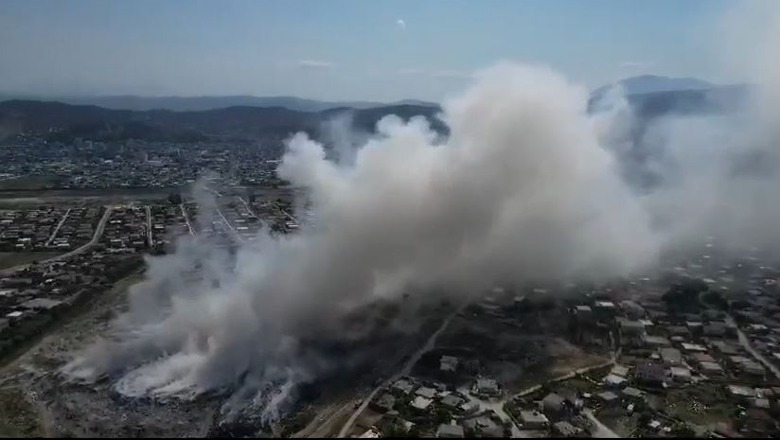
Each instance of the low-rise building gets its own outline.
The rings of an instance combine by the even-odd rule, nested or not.
[[[714,362],[700,362],[699,367],[702,373],[706,375],[711,376],[719,377],[724,375],[725,373],[724,369],[718,364]]]
[[[538,411],[520,411],[520,421],[522,425],[523,429],[535,430],[538,429],[546,429],[549,425],[549,419],[545,415]]]
[[[606,405],[613,405],[619,402],[619,396],[614,393],[610,391],[604,391],[596,395],[601,402]]]
[[[463,427],[453,424],[440,424],[436,432],[436,438],[465,438]]]
[[[682,364],[682,354],[678,349],[669,347],[665,347],[660,349],[661,358],[666,365],[671,366],[678,366]]]
[[[420,387],[415,391],[415,395],[424,397],[428,399],[432,399],[437,395],[436,390],[426,387]]]
[[[475,389],[475,393],[488,396],[495,396],[500,394],[500,390],[498,384],[495,379],[489,378],[480,378],[476,380]]]
[[[667,369],[663,365],[652,362],[643,362],[636,367],[635,372],[635,377],[638,382],[650,386],[663,387],[668,379]]]
[[[557,436],[562,437],[579,437],[582,433],[582,429],[576,427],[567,421],[559,421],[553,425],[553,431]]]
[[[417,396],[412,400],[411,405],[414,408],[418,410],[423,411],[427,410],[430,405],[432,404],[433,400],[421,396]]]

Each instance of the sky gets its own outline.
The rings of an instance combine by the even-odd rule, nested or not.
[[[712,50],[718,23],[735,2],[720,0],[587,1],[571,0],[180,0],[4,0],[0,2],[0,93],[54,96],[85,95],[205,96],[214,95],[298,96],[311,99],[392,101],[403,99],[439,100],[465,87],[475,71],[503,60],[548,64],[578,83],[594,88],[621,78],[646,73],[676,76],[693,76],[716,82],[738,82],[719,67]]]

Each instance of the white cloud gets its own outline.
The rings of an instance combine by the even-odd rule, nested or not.
[[[402,30],[405,30],[406,28],[406,24],[404,20],[402,19],[398,19],[396,22],[397,26]]]
[[[325,61],[315,60],[298,60],[296,65],[300,68],[310,70],[332,70],[335,66],[333,63]]]

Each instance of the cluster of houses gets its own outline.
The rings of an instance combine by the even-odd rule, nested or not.
[[[780,384],[767,362],[752,353],[751,347],[766,347],[767,354],[772,354],[778,341],[772,327],[754,324],[739,325],[725,312],[702,304],[698,310],[682,312],[670,310],[660,297],[645,296],[622,301],[598,301],[591,304],[580,304],[572,309],[572,319],[582,331],[593,331],[595,322],[617,335],[616,340],[622,365],[618,365],[599,382],[600,390],[590,396],[606,406],[621,406],[629,415],[648,391],[662,397],[668,391],[674,389],[716,388],[725,394],[736,409],[733,424],[724,419],[724,426],[738,426],[742,434],[761,435],[774,431],[780,427],[772,417],[780,412],[780,395],[772,384]],[[649,428],[656,434],[667,433],[673,427],[659,419],[652,419]],[[725,427],[720,433],[734,433]],[[740,338],[743,329],[747,336]],[[773,297],[770,293],[763,291],[766,296]]]
[[[388,431],[404,435],[434,434],[438,437],[449,438],[462,438],[466,436],[491,437],[504,437],[510,434],[511,421],[499,414],[490,402],[502,396],[502,390],[496,380],[488,377],[476,377],[470,387],[455,388],[449,383],[419,380],[412,377],[404,377],[396,380],[370,402],[369,407],[377,413],[383,414],[382,420],[368,431],[386,435]],[[458,361],[456,357],[444,355],[441,364],[447,368]]]
[[[94,206],[63,207],[41,206],[32,209],[8,210],[0,212],[0,251],[11,252],[46,251],[69,251],[88,242],[92,237],[96,226],[103,211],[102,207]]]
[[[149,225],[163,224],[165,229],[177,225],[176,216],[149,217],[144,206],[113,207],[99,241],[90,248],[66,258],[40,261],[21,269],[2,275],[0,279],[0,354],[12,348],[37,332],[59,314],[88,297],[91,293],[108,288],[113,282],[142,265],[142,253],[148,249]],[[105,208],[95,207],[69,209],[75,221],[88,213],[90,219],[103,214]],[[75,225],[69,225],[67,218],[60,226],[61,231],[71,231]],[[84,242],[90,242],[94,235],[93,231],[88,238],[84,237]]]
[[[164,250],[168,249],[175,237],[194,234],[194,230],[190,232],[190,226],[184,216],[183,208],[179,205],[167,204],[155,204],[150,207],[150,212],[151,218],[149,222],[151,227],[150,234],[151,247],[154,249],[160,249]]]
[[[109,288],[110,284],[142,265],[141,255],[130,255],[110,254],[100,250],[91,250],[65,260],[33,265],[7,276],[0,278],[0,354],[5,353],[32,336],[40,332],[42,328],[69,308],[84,301],[92,294]]]
[[[278,182],[274,171],[277,165],[269,161],[278,158],[282,148],[257,148],[258,141],[203,141],[182,143],[126,140],[105,142],[79,139],[69,142],[53,142],[33,135],[27,136],[23,135],[0,144],[0,160],[6,173],[13,175],[58,176],[60,181],[51,183],[47,188],[71,188],[110,189],[130,187],[135,188],[172,188],[183,187],[193,182],[206,170],[217,172],[233,184],[268,184]],[[281,146],[282,139],[270,139],[263,135],[263,141]]]
[[[140,205],[129,205],[114,208],[106,224],[103,235],[101,237],[100,242],[106,247],[106,251],[110,253],[132,253],[144,250],[149,247],[149,234],[147,213],[144,206]]]

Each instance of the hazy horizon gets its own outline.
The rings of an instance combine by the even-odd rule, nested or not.
[[[36,96],[141,96],[145,97],[288,96],[327,101],[368,101],[391,102],[407,99],[438,101],[465,86],[479,70],[506,59],[550,66],[591,89],[622,78],[644,74],[699,78],[716,83],[736,83],[745,79],[719,66],[718,56],[711,52],[712,41],[718,38],[721,21],[736,4],[722,0],[660,1],[637,3],[606,1],[592,4],[565,0],[516,2],[496,1],[487,6],[471,2],[449,3],[443,9],[440,1],[373,3],[342,0],[327,3],[294,1],[236,2],[197,1],[135,2],[96,1],[8,0],[0,5],[0,49],[7,56],[0,69],[0,94]]]

